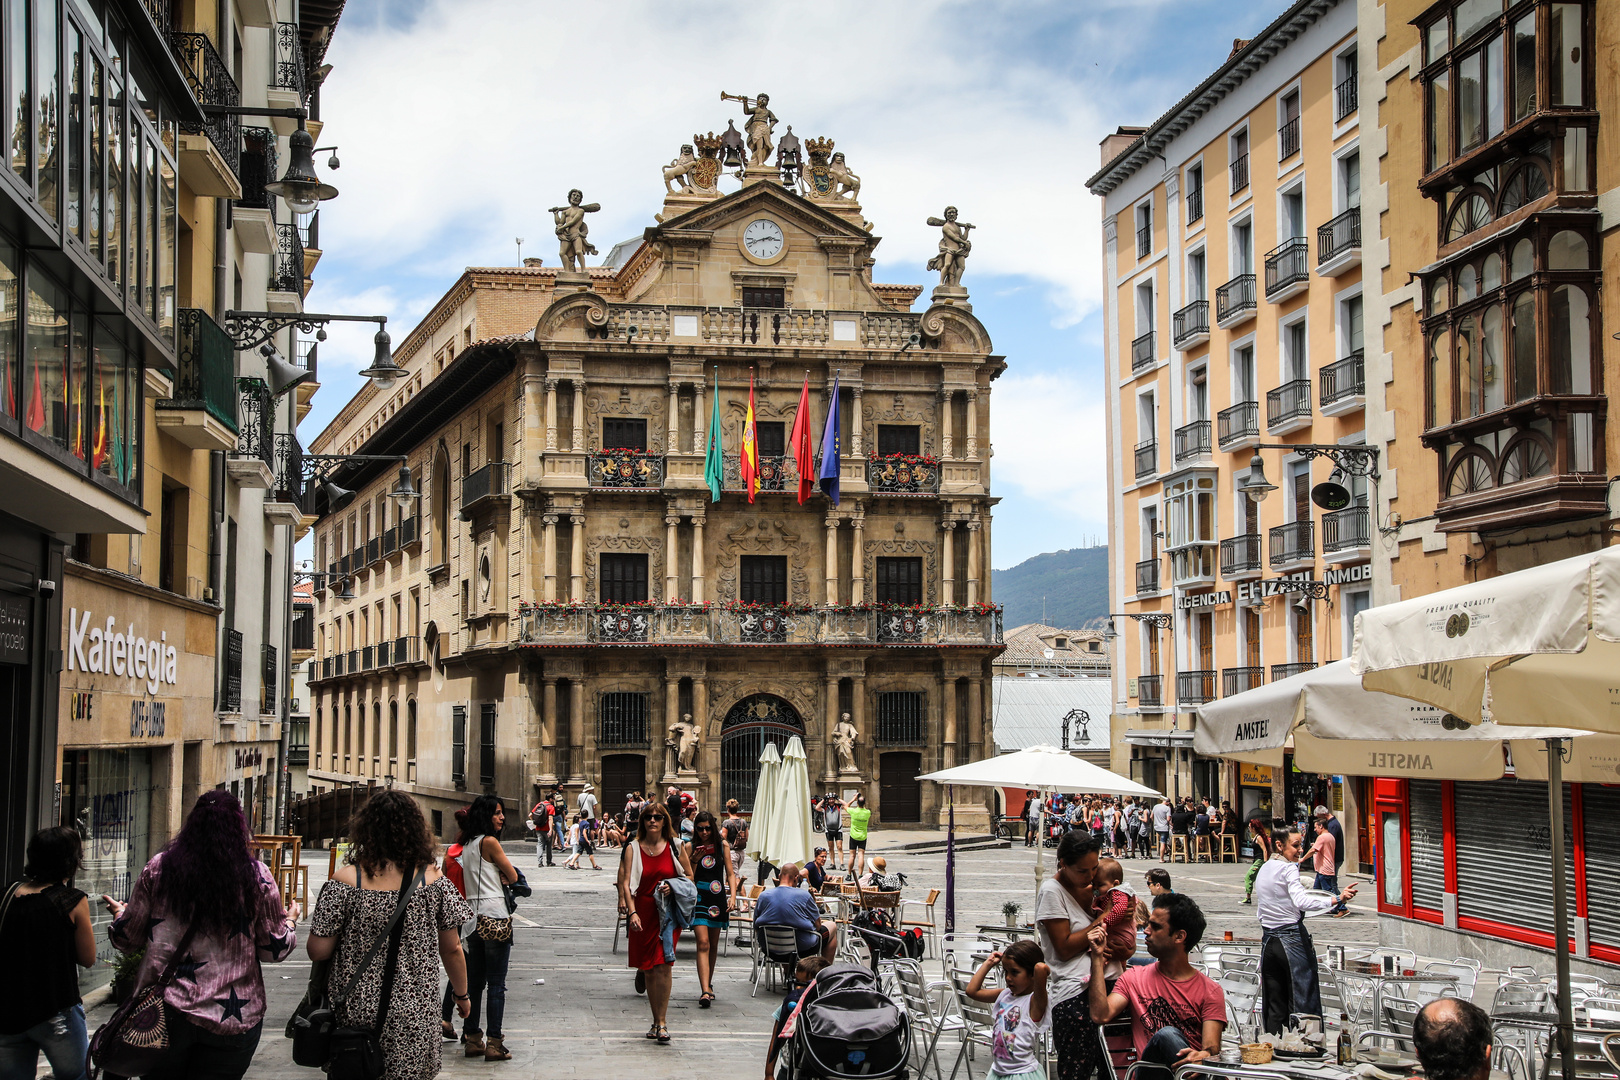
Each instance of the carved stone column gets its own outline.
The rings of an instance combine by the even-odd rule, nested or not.
[[[862,410],[863,402],[863,387],[856,386],[853,390],[853,402],[851,432],[849,446],[851,454],[858,458],[864,455]]]
[[[680,383],[672,380],[669,385],[669,402],[666,450],[667,454],[678,452],[678,427]]]
[[[584,562],[585,557],[584,526],[584,515],[574,513],[570,518],[572,529],[570,589],[570,599],[579,602],[584,601]]]
[[[939,390],[938,399],[941,405],[941,434],[942,442],[941,459],[948,459],[953,457],[952,413],[952,404],[953,392],[948,390]]]
[[[949,605],[954,603],[954,534],[955,522],[946,518],[940,525],[943,532],[942,549],[942,603]]]
[[[957,750],[957,703],[955,689],[955,679],[948,675],[941,679],[942,709],[943,722],[942,741],[943,757],[942,768],[952,768],[956,764]]]
[[[858,509],[852,520],[853,531],[852,582],[851,601],[852,605],[859,606],[865,602],[864,551],[864,513]]]
[[[825,520],[827,530],[825,555],[826,605],[832,606],[838,603],[838,573],[837,556],[838,518],[828,516]]]
[[[543,529],[542,558],[543,568],[543,599],[547,602],[553,602],[557,599],[556,590],[557,553],[556,538],[556,526],[560,515],[554,514],[542,515]]]
[[[978,455],[977,418],[977,391],[968,391],[966,395],[967,401],[967,428],[966,435],[967,443],[966,458],[977,461]]]
[[[545,450],[552,453],[558,449],[557,438],[557,379],[547,378],[544,383],[546,395],[545,430]]]
[[[858,769],[860,765],[859,757],[863,743],[869,747],[873,742],[873,734],[867,726],[865,711],[865,703],[864,674],[854,674],[852,678],[852,722],[859,734],[856,749],[856,762]],[[861,770],[864,776],[867,770]]]
[[[975,518],[967,522],[968,565],[967,569],[968,577],[965,601],[969,606],[978,602],[980,570],[980,522]]]
[[[574,402],[571,450],[576,453],[585,451],[585,411],[584,396],[585,388],[582,379],[574,379],[573,384]]]
[[[654,739],[655,745],[667,741],[670,728],[679,720],[679,707],[678,678],[666,674],[665,683],[665,718],[663,739]],[[672,783],[679,768],[678,749],[666,746],[664,756],[665,764],[662,783]]]
[[[984,741],[983,698],[982,679],[975,678],[970,680],[968,698],[968,730],[969,742],[968,755],[970,760],[980,760],[984,755]]]
[[[665,517],[666,529],[666,551],[665,560],[666,570],[664,602],[669,603],[678,597],[677,555],[678,551],[678,528],[681,518],[676,514],[670,514]]]
[[[692,602],[697,603],[705,603],[705,560],[704,531],[705,517],[695,515],[692,519],[693,537],[692,584]]]
[[[556,778],[557,745],[556,721],[557,717],[557,680],[553,677],[545,677],[542,681],[541,712],[541,774],[548,778]]]
[[[570,781],[584,781],[584,763],[585,703],[583,674],[570,679],[570,713],[571,717],[570,734],[570,770],[572,774]]]
[[[838,764],[832,736],[838,720],[838,677],[830,674],[825,677],[825,700],[823,738],[825,748],[824,783],[834,782],[838,774]]]
[[[700,673],[693,676],[692,689],[692,710],[693,720],[697,727],[699,742],[696,759],[701,765],[702,771],[710,774],[707,782],[718,785],[718,750],[715,755],[715,759],[711,764],[709,752],[710,742],[708,737],[709,725],[709,709],[706,676]],[[713,794],[718,795],[718,788]]]
[[[705,400],[707,388],[707,381],[701,381],[696,385],[694,416],[693,441],[691,452],[696,453],[706,453],[707,447],[707,435],[705,429],[705,424],[708,418],[705,409]]]

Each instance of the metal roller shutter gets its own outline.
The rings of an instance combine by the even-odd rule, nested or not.
[[[1546,787],[1540,782],[1502,780],[1482,783],[1462,782],[1455,783],[1455,824],[1457,853],[1459,914],[1551,934],[1553,901],[1549,875],[1550,845]],[[1570,789],[1564,786],[1564,816],[1566,851],[1566,877],[1571,918],[1574,912],[1573,837]]]
[[[1612,947],[1620,947],[1620,789],[1587,784],[1582,787],[1585,866],[1590,941]]]
[[[1443,894],[1445,881],[1441,781],[1414,780],[1409,783],[1411,855],[1410,877],[1413,903],[1417,906],[1436,911],[1443,910]]]

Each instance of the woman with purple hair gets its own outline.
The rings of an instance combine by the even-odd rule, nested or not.
[[[171,1051],[160,1069],[147,1074],[147,1080],[237,1080],[246,1073],[259,1041],[266,1001],[260,963],[284,961],[296,945],[297,902],[285,910],[269,868],[252,856],[249,827],[237,798],[223,790],[210,790],[199,798],[178,835],[147,863],[125,904],[106,896],[101,897],[114,919],[107,931],[111,944],[122,953],[146,950],[137,974],[137,986],[151,985],[175,960],[177,973],[164,990]]]

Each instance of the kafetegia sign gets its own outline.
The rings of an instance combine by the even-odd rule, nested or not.
[[[116,626],[116,617],[108,616],[104,625],[91,626],[92,614],[89,610],[82,612],[70,608],[69,638],[67,652],[68,670],[125,677],[144,683],[149,693],[156,694],[161,684],[177,684],[178,653],[175,646],[167,644],[167,631],[162,632],[156,640],[137,635],[133,622],[121,633]]]

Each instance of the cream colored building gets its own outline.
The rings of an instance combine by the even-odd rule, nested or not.
[[[990,386],[1004,366],[961,289],[943,289],[924,311],[912,310],[920,289],[869,281],[875,237],[854,200],[806,185],[790,191],[774,168],[751,167],[743,187],[728,194],[702,186],[719,168],[669,196],[642,239],[615,247],[610,264],[568,274],[546,265],[469,269],[395,352],[408,374],[394,389],[364,388],[312,445],[315,452],[404,455],[424,494],[419,508],[402,513],[386,496],[397,467],[353,468],[334,477],[359,497],[315,526],[316,562],[334,575],[317,593],[307,820],[342,830],[330,807],[347,805],[353,786],[391,784],[415,793],[447,836],[453,811],[481,791],[527,806],[544,792],[594,785],[606,811],[621,809],[626,792],[677,783],[714,809],[733,796],[750,805],[762,746],[801,737],[815,786],[867,794],[881,823],[937,821],[942,802],[917,774],[985,753],[990,661],[1001,649],[1000,611],[990,606]],[[839,387],[841,503],[815,492],[800,506],[789,435],[806,377],[814,444],[819,448],[835,377]],[[737,454],[752,378],[765,482],[751,504],[741,488]],[[714,503],[703,476],[716,395],[725,460],[724,496]],[[840,761],[828,734],[844,712],[859,732],[852,761]]]
[[[1332,779],[1285,770],[1272,783],[1192,753],[1199,705],[1349,654],[1354,615],[1368,604],[1371,538],[1365,482],[1348,478],[1349,506],[1327,513],[1312,505],[1312,488],[1330,479],[1333,463],[1288,449],[1255,449],[1261,444],[1360,444],[1365,430],[1356,10],[1350,2],[1299,0],[1250,41],[1238,43],[1225,63],[1148,128],[1124,128],[1103,142],[1103,167],[1087,184],[1104,201],[1111,607],[1120,636],[1114,644],[1114,768],[1170,793],[1230,798],[1241,810],[1265,802],[1294,818],[1321,801],[1341,810],[1355,797]],[[1257,452],[1278,490],[1258,505],[1237,490]],[[1325,583],[1325,597],[1281,591],[1280,578]]]

